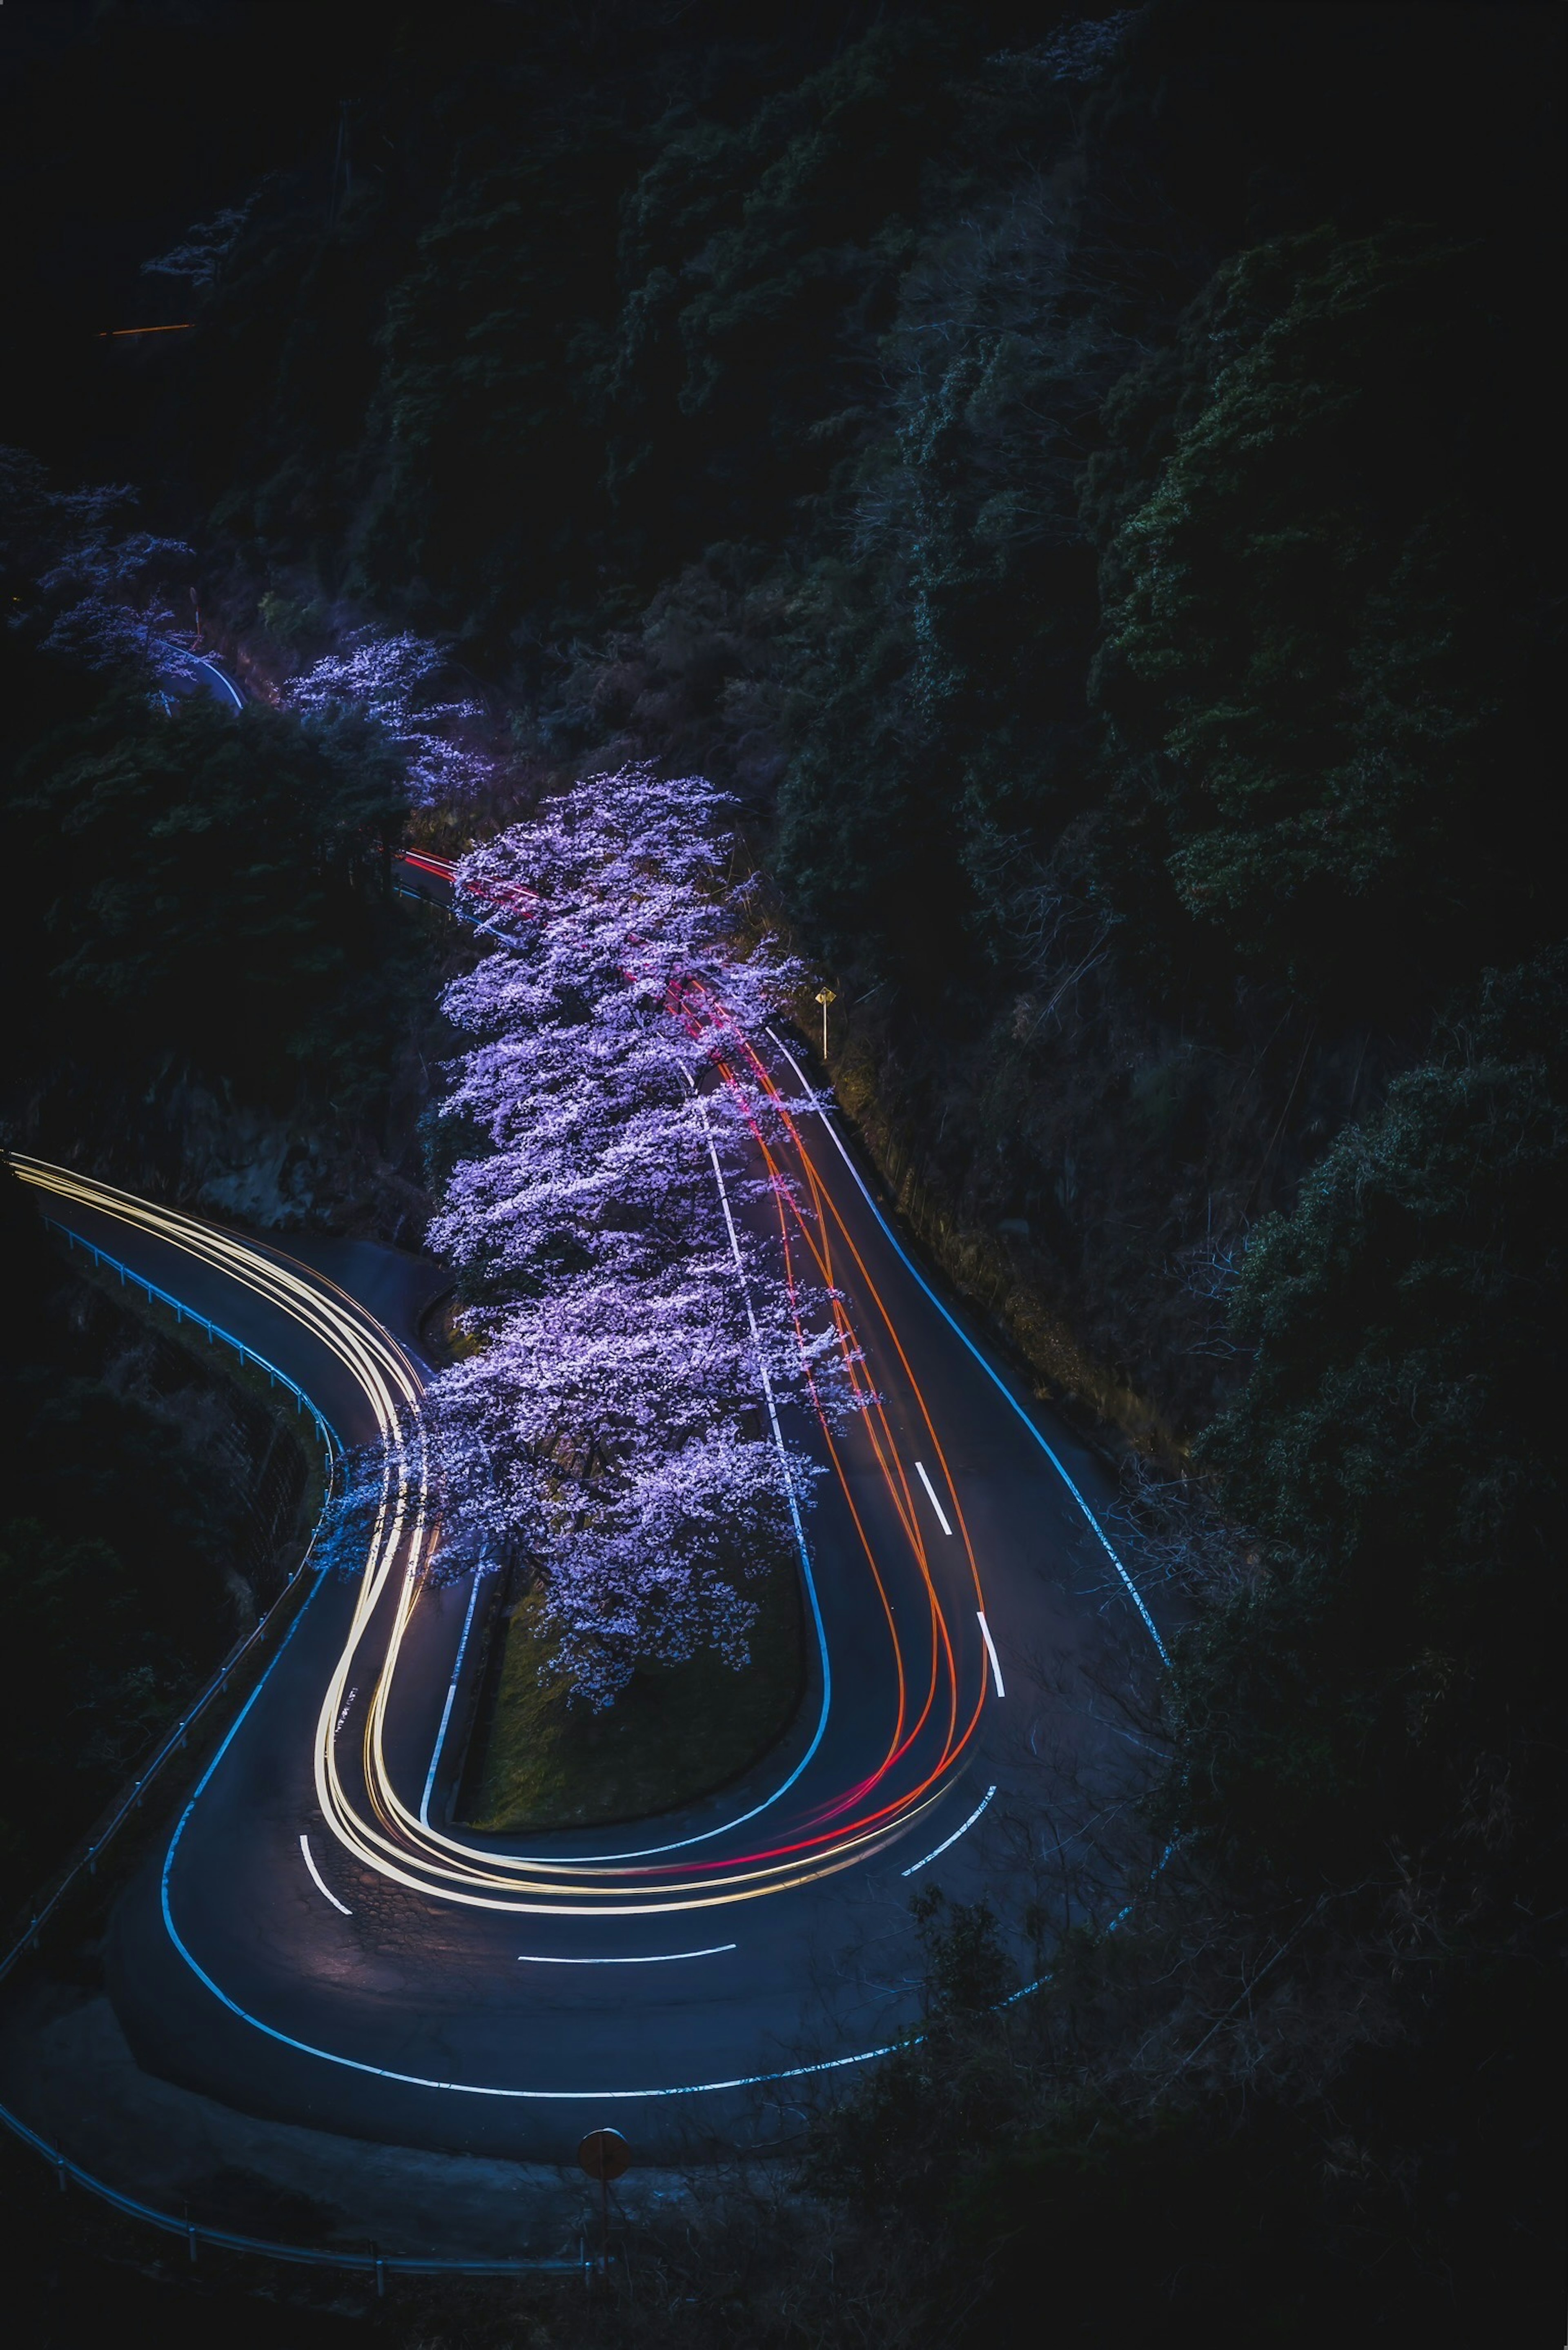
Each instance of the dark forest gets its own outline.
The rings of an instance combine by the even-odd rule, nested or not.
[[[193,2270],[5,2144],[21,2342],[74,2345],[119,2311],[172,2342],[896,2345],[1555,2342],[1561,2317],[1563,1415],[1568,985],[1553,686],[1561,673],[1561,15],[1550,7],[1173,1],[1095,15],[1012,0],[302,7],[288,0],[85,0],[2,12],[7,364],[0,430],[0,778],[13,862],[4,1145],[256,1234],[419,1251],[458,1150],[437,1098],[458,1040],[438,1000],[474,953],[396,885],[404,852],[455,860],[611,769],[706,776],[731,799],[768,928],[833,999],[826,1071],[864,1166],[930,1277],[1102,1468],[1117,1543],[1166,1631],[1169,1667],[1128,1669],[1116,1798],[1064,1771],[1038,1796],[1092,1856],[1060,1899],[1018,1879],[913,1893],[920,2024],[852,2086],[808,2102],[784,2149],[628,2240],[626,2291],[401,2279],[383,2297],[240,2259]],[[289,1573],[318,1498],[309,1463],[271,1470],[265,1525],[243,1493],[276,1449],[261,1388],[219,1409],[169,1330],[63,1250],[6,1175],[12,1327],[1,1369],[16,1452],[0,1525],[0,1870],[16,1916]],[[443,790],[375,711],[315,712],[297,684],[357,644],[404,636],[435,649],[464,783]],[[148,649],[173,638],[220,662],[244,708],[167,681]]]

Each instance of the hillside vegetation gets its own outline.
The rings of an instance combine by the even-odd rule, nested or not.
[[[1522,2340],[1551,2293],[1559,2131],[1544,2064],[1561,1959],[1561,1744],[1551,1675],[1561,1636],[1564,934],[1552,697],[1560,660],[1559,19],[1549,8],[1196,5],[1093,15],[993,4],[735,10],[627,0],[595,10],[390,7],[372,54],[302,49],[293,82],[236,91],[233,166],[207,165],[185,218],[207,223],[187,275],[118,281],[192,330],[39,379],[67,387],[7,429],[56,466],[135,472],[155,510],[198,542],[201,607],[235,660],[273,685],[369,622],[440,639],[506,749],[495,804],[420,817],[450,847],[575,778],[643,757],[735,792],[789,936],[835,985],[833,1074],[922,1243],[1009,1330],[1045,1390],[1127,1445],[1133,1555],[1177,1587],[1177,1662],[1131,1725],[1152,1755],[1103,1858],[1148,1888],[1114,1937],[997,1897],[996,1915],[929,1907],[931,2035],[815,2132],[812,2175],[876,2310],[822,2285],[809,2339],[982,2342],[1020,2303],[1085,2344],[1186,2324],[1213,2340]],[[329,747],[286,718],[99,704],[47,717],[34,684],[17,696],[10,810],[40,865],[67,839],[78,864],[25,914],[55,1049],[104,1023],[143,1098],[154,1063],[275,1105],[306,1084],[414,1176],[391,1040],[426,982],[374,876],[400,806],[373,741]],[[108,21],[61,66],[40,55],[17,189],[52,187],[69,114],[109,124],[117,76],[154,73]],[[181,85],[204,105],[242,38],[197,11]],[[1052,1986],[995,2016],[1033,1936]],[[752,2277],[751,2339],[803,2339]],[[150,181],[145,256],[184,232]],[[680,2320],[733,2340],[732,2306]]]

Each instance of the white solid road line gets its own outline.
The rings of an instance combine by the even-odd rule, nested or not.
[[[1052,1464],[1109,1559],[1145,1626],[1164,1664],[1170,1665],[1169,1653],[1140,1591],[1116,1552],[1096,1513],[1055,1451],[992,1365],[944,1304],[904,1249],[860,1174],[825,1107],[822,1089],[814,1088],[796,1057],[772,1025],[765,1032],[794,1069],[824,1128],[896,1255]]]
[[[915,1464],[919,1474],[944,1534],[950,1537],[953,1530],[946,1517],[923,1462],[917,1461]]]
[[[576,1958],[518,1954],[518,1963],[596,1966],[659,1963],[694,1959],[732,1951],[739,1944],[732,1943],[676,1953],[649,1954],[642,1956]]]
[[[230,698],[235,709],[243,712],[244,708],[244,697],[213,660],[195,655],[196,665],[206,671],[209,676],[215,679]]]
[[[906,1878],[919,1871],[950,1847],[975,1824],[997,1792],[996,1784],[992,1783],[987,1790],[981,1802],[958,1830],[921,1859],[900,1873]]]
[[[471,1631],[480,1584],[480,1576],[477,1571],[473,1575],[465,1618],[422,1795],[419,1817],[421,1827],[429,1827],[429,1809]]]
[[[992,1671],[997,1696],[1001,1698],[1005,1696],[1004,1683],[996,1648],[983,1611],[977,1611],[978,1618]]]
[[[302,1832],[299,1838],[300,1846],[307,1869],[317,1888],[330,1904],[347,1918],[354,1913],[331,1892],[323,1879],[309,1848],[307,1835]]]

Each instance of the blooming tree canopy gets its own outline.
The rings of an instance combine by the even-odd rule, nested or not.
[[[259,191],[239,206],[222,209],[209,220],[192,224],[174,247],[141,264],[141,274],[183,279],[203,293],[213,286],[239,239],[259,199]]]
[[[96,671],[131,668],[168,678],[191,672],[192,650],[178,636],[176,617],[167,601],[167,582],[194,562],[190,546],[133,526],[139,494],[129,485],[88,485],[67,493],[51,490],[42,468],[24,452],[0,450],[0,540],[32,577],[40,599],[13,612],[10,624],[37,631],[43,649],[66,655]]]
[[[376,721],[406,754],[409,797],[419,806],[463,799],[491,780],[491,764],[452,732],[483,716],[481,706],[472,701],[439,701],[431,685],[446,660],[441,650],[410,633],[384,639],[364,629],[348,639],[347,651],[327,656],[283,689],[282,702],[308,718],[329,719],[343,712],[357,712]]]
[[[482,1040],[459,1063],[443,1111],[479,1147],[453,1167],[431,1240],[462,1269],[477,1350],[434,1380],[430,1401],[450,1540],[463,1559],[527,1556],[538,1568],[545,1619],[576,1689],[596,1705],[610,1702],[641,1659],[675,1662],[707,1646],[740,1664],[754,1607],[744,1583],[791,1544],[813,1470],[779,1433],[774,1404],[807,1384],[823,1409],[848,1408],[845,1356],[825,1299],[787,1275],[784,1245],[757,1237],[743,1209],[771,1188],[747,1170],[768,1105],[747,1077],[741,1041],[799,981],[769,941],[739,949],[750,885],[730,880],[723,797],[700,778],[663,783],[647,767],[583,782],[461,862],[457,883],[484,911],[493,950],[446,993],[448,1017]]]

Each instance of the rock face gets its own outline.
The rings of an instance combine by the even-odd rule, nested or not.
[[[171,1106],[182,1196],[216,1216],[265,1230],[309,1230],[380,1238],[403,1246],[417,1243],[431,1208],[424,1191],[379,1155],[369,1135],[349,1129],[326,1131],[223,1101],[206,1087],[182,1087]]]
[[[406,1247],[417,1245],[431,1209],[429,1198],[410,1174],[420,1095],[409,1087],[392,1121],[391,1145],[402,1162],[394,1165],[369,1132],[347,1121],[324,1120],[317,1105],[286,1116],[241,1103],[223,1089],[183,1076],[140,1097],[108,1101],[94,1088],[74,1087],[66,1070],[46,1100],[35,1102],[19,1124],[18,1146],[133,1189],[197,1208],[221,1220],[265,1232],[310,1232],[379,1239]]]

